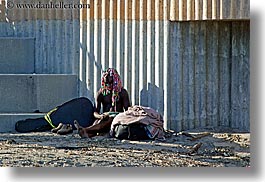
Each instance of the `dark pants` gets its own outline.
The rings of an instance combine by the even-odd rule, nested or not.
[[[56,126],[60,124],[58,123],[71,124],[75,130],[74,124],[74,120],[77,120],[80,124],[81,125],[85,127],[91,126],[94,122],[94,118],[93,114],[94,112],[94,108],[92,102],[88,99],[84,97],[79,98],[73,99],[57,107],[57,110],[56,110],[50,114],[50,117],[54,126]],[[21,120],[16,123],[15,126],[16,131],[21,132],[36,132],[47,131],[52,129],[52,126],[42,117],[40,117],[42,118]]]

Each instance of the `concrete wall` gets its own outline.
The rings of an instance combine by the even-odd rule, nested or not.
[[[0,133],[15,132],[16,132],[15,128],[15,124],[17,121],[26,119],[30,118],[34,119],[35,118],[39,118],[44,116],[44,114],[42,113],[9,113],[0,113],[0,129]]]
[[[65,102],[69,100],[77,97],[77,79],[76,75],[34,75],[27,74],[23,75],[19,74],[8,74],[0,75],[0,98],[1,102],[0,109],[0,113],[31,113],[37,110],[41,112],[48,112],[56,106],[60,105]]]
[[[29,73],[33,73],[35,72],[34,67],[35,69],[34,56],[35,49],[34,44],[34,38],[28,38],[24,39],[5,37],[0,37],[0,74],[13,73],[22,74]]]

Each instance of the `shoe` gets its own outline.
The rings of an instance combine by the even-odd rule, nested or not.
[[[71,124],[64,124],[61,129],[60,128],[57,132],[57,134],[64,135],[68,134],[73,133],[73,129]]]
[[[57,131],[61,129],[63,127],[63,123],[59,123],[59,125],[55,128],[52,129],[51,132],[56,133],[57,133]]]

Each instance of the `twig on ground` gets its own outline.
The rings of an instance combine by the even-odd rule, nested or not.
[[[206,132],[204,133],[203,133],[195,137],[194,136],[190,139],[188,140],[193,141],[194,141],[202,138],[210,135],[210,132]]]
[[[190,155],[194,153],[198,152],[199,148],[203,145],[202,144],[200,141],[199,143],[195,144],[192,148],[188,154]]]

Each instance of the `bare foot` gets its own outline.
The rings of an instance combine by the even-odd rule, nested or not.
[[[86,129],[79,125],[79,124],[76,119],[75,121],[74,119],[74,124],[78,131],[78,133],[81,138],[89,138],[94,136],[94,134],[89,134],[86,130],[84,130]]]

